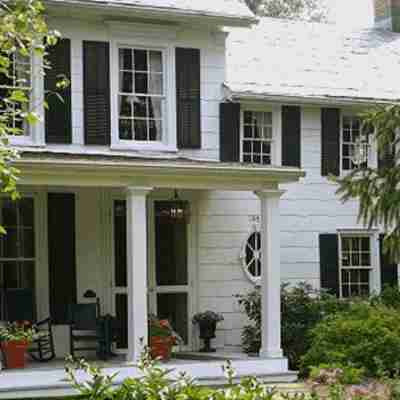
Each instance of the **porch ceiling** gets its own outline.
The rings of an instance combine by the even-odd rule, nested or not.
[[[16,163],[21,172],[20,184],[29,185],[86,186],[103,187],[119,187],[140,186],[166,188],[237,190],[260,190],[268,188],[275,188],[281,183],[295,182],[305,175],[304,171],[298,168],[255,165],[236,163],[226,163],[211,161],[204,161],[182,158],[167,159],[153,158],[138,158],[119,156],[80,155],[28,152],[24,152],[21,157]]]

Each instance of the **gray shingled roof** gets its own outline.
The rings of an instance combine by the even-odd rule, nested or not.
[[[169,13],[178,12],[192,14],[205,15],[215,17],[229,18],[249,20],[255,20],[254,16],[242,0],[49,0],[50,3],[78,3],[96,6],[125,7],[130,7],[141,10],[150,10]]]
[[[333,97],[338,98],[364,100],[374,99],[391,101],[400,99],[400,84],[398,78],[400,67],[400,34],[382,30],[372,29],[355,32],[343,32],[333,25],[263,18],[258,25],[251,29],[233,28],[228,38],[227,75],[227,85],[234,94],[262,96],[306,97],[324,99]]]

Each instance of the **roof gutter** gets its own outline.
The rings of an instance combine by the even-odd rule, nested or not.
[[[123,3],[117,4],[105,0],[101,2],[100,1],[76,0],[66,0],[62,1],[52,0],[45,0],[46,4],[57,7],[68,6],[66,5],[82,8],[104,11],[111,11],[109,10],[137,13],[147,14],[145,15],[152,18],[174,17],[178,19],[183,17],[190,18],[196,18],[200,17],[207,18],[209,22],[226,26],[239,27],[248,27],[259,22],[255,16],[238,16],[226,14],[210,13],[202,11],[190,10],[185,10],[169,7],[156,7],[135,5]]]

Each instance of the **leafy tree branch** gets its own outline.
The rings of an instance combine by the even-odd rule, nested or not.
[[[374,128],[373,140],[377,142],[378,154],[382,157],[392,154],[394,161],[390,163],[385,163],[381,168],[356,168],[348,175],[335,180],[339,185],[337,193],[344,202],[353,199],[359,199],[359,221],[368,228],[381,227],[386,233],[384,248],[394,260],[400,261],[400,167],[399,162],[400,156],[399,149],[400,105],[389,105],[385,106],[378,106],[362,115],[363,123]]]

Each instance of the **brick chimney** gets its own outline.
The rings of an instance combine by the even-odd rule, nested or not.
[[[386,28],[391,30],[395,32],[400,32],[400,0],[374,0],[374,12],[375,24],[377,27]]]

